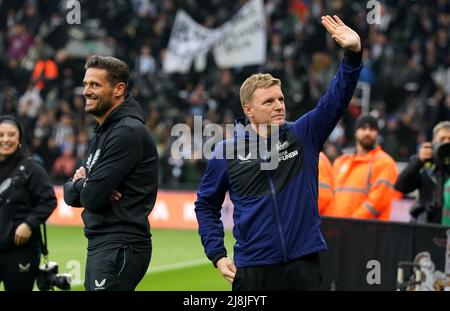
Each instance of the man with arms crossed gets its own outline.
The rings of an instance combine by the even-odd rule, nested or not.
[[[89,146],[87,159],[81,167],[77,169],[71,181],[64,185],[64,199],[68,205],[85,208],[82,214],[88,245],[85,281],[85,290],[134,290],[147,271],[151,256],[152,246],[148,216],[152,209],[156,199],[158,180],[158,157],[155,145],[149,130],[144,123],[144,115],[139,105],[130,94],[126,92],[129,78],[129,67],[121,60],[111,57],[92,56],[86,61],[83,93],[86,99],[85,111],[95,116],[98,124],[94,130],[95,134]]]

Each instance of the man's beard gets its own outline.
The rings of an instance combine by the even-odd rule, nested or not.
[[[96,106],[88,110],[85,110],[86,112],[91,114],[97,117],[101,117],[102,116],[111,108],[113,104],[111,100],[105,100],[97,97],[97,101]]]
[[[361,139],[357,142],[361,145],[361,147],[367,151],[369,151],[373,149],[375,147],[376,143],[376,139],[374,139],[367,137],[365,137]]]

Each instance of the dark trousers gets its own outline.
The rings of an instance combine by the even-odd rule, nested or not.
[[[0,283],[3,282],[6,291],[32,291],[38,270],[40,258],[40,251],[38,243],[32,243],[30,244],[26,244],[20,247],[16,247],[9,250],[0,252]]]
[[[128,246],[111,247],[96,249],[88,252],[86,267],[85,282],[84,284],[87,291],[109,290],[124,291],[133,291],[144,276],[150,263],[151,255],[151,247],[145,251],[135,249],[130,243]]]
[[[232,291],[290,291],[313,290],[320,290],[322,279],[320,271],[319,253],[314,253],[285,263],[263,266],[237,268],[236,274],[232,286]]]

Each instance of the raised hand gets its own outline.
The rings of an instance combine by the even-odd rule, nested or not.
[[[342,21],[337,15],[332,16],[326,15],[328,16],[322,16],[322,23],[327,30],[331,35],[334,40],[342,47],[350,50],[356,53],[361,50],[361,41],[359,35],[353,30],[349,27],[345,25]]]

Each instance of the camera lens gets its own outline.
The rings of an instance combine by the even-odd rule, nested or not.
[[[53,282],[52,281],[53,285],[62,290],[70,290],[71,286],[71,278],[69,274],[57,274],[59,275],[55,275]]]
[[[37,278],[37,284],[38,288],[42,291],[53,290],[54,286],[62,290],[70,290],[71,286],[71,277],[68,273],[62,274],[58,274],[58,264],[55,262],[50,262],[40,266]]]
[[[449,169],[450,167],[450,143],[445,143],[447,144],[441,144],[437,146],[436,151],[436,161],[438,166],[442,168]]]

